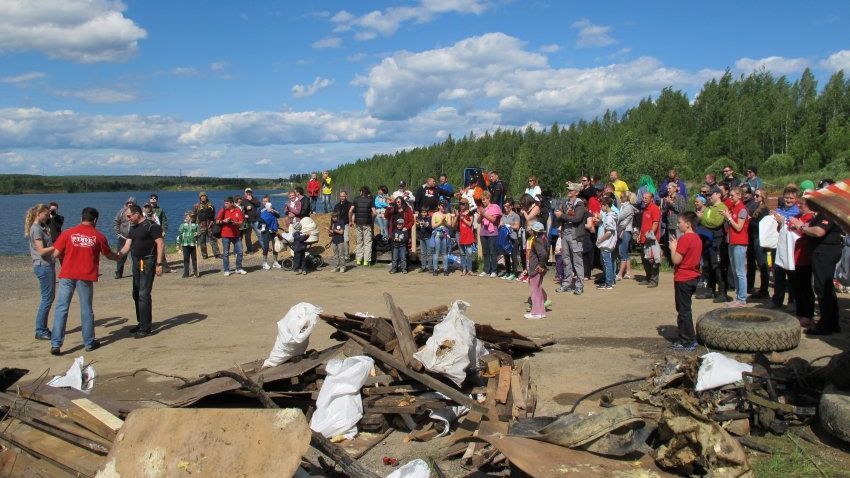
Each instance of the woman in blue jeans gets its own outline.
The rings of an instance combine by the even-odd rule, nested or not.
[[[39,281],[41,294],[41,301],[36,314],[35,325],[35,338],[41,340],[49,340],[51,333],[47,326],[48,317],[54,300],[56,280],[52,241],[46,222],[49,216],[49,208],[43,204],[38,204],[28,210],[25,216],[24,227],[25,235],[28,239],[30,253],[33,263],[33,271]]]

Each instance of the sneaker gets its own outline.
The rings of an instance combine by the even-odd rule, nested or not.
[[[152,333],[149,331],[140,331],[142,330],[135,332],[134,337],[136,339],[141,339],[149,336]]]
[[[450,274],[449,270],[445,270],[443,273],[444,276],[449,276]]]
[[[677,342],[671,345],[670,349],[677,351],[690,352],[696,350],[698,344],[695,340],[694,342],[688,343]]]
[[[341,267],[339,269],[340,274],[341,273],[345,273],[347,270],[345,266]]]
[[[720,295],[718,295],[713,299],[713,303],[726,303],[731,301],[732,299],[728,296],[724,294]]]
[[[232,273],[232,272],[228,270],[229,271],[224,271],[223,275],[226,277],[230,276]]]
[[[582,294],[583,293],[583,289],[577,289],[572,293],[577,296]]]
[[[712,299],[714,296],[712,292],[710,291],[704,291],[706,292],[701,292],[694,295],[694,298],[699,299]]]
[[[569,286],[565,285],[561,285],[554,291],[560,293],[569,292],[573,291],[573,288]]]
[[[650,281],[647,286],[649,288],[654,288],[659,286],[657,285],[659,285],[657,281]]]
[[[182,278],[188,278],[189,276],[189,274],[188,273],[184,273],[181,277]]]
[[[611,290],[615,287],[612,285],[608,285],[602,284],[598,286],[595,288],[598,290]]]
[[[141,329],[140,328],[137,324],[136,326],[130,328],[128,332],[132,334],[137,332]]]
[[[263,270],[270,270],[271,268],[271,267],[267,262],[263,262],[262,267]]]
[[[51,347],[50,352],[50,354],[56,356],[60,356],[61,354],[60,347]]]
[[[628,280],[633,278],[628,274],[625,275],[621,277],[623,278],[620,279],[624,279]]]
[[[481,272],[481,273],[477,275],[480,277],[486,277],[489,275],[485,272]]]
[[[547,311],[551,310],[552,303],[551,300],[546,299],[544,303],[544,307]]]
[[[281,269],[282,267],[279,262],[275,261],[273,261],[272,266],[273,269]]]
[[[407,274],[408,272],[408,270],[407,269],[403,269],[402,272],[402,274]]]
[[[90,345],[85,347],[85,351],[88,352],[95,350],[99,348],[100,348],[101,344],[98,340],[93,340],[91,344]]]
[[[246,273],[248,272],[243,269],[237,269],[236,273],[242,275],[248,274]]]
[[[536,314],[528,313],[524,315],[524,319],[535,320],[541,319],[545,318],[545,315],[540,314]]]
[[[439,274],[439,272],[435,269],[432,273],[433,276],[438,276]]]
[[[394,269],[390,269],[389,272],[389,274],[394,274],[398,272]]]
[[[35,337],[36,340],[49,340],[51,339],[51,335],[50,334],[44,335],[40,335],[36,334]]]
[[[198,271],[194,271],[193,274],[194,277],[199,278],[200,276],[199,272]]]
[[[512,274],[508,274],[508,275],[504,277],[505,280],[510,281],[516,280],[516,275]]]
[[[529,278],[527,276],[517,280],[523,283],[527,283],[529,282]]]

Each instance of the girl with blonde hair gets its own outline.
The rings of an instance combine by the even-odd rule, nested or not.
[[[33,271],[40,283],[41,301],[36,314],[35,327],[35,338],[39,340],[50,340],[51,333],[47,326],[48,317],[54,300],[56,280],[53,243],[47,223],[49,216],[49,208],[44,204],[37,204],[27,211],[24,221],[24,234],[28,240],[30,253],[33,263]]]

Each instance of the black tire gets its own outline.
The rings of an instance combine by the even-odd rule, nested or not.
[[[286,258],[281,261],[281,263],[283,270],[287,271],[291,271],[293,268],[294,262],[292,258]]]
[[[818,413],[821,425],[832,435],[846,442],[850,442],[850,393],[839,390],[831,384],[824,389],[819,405]]]
[[[801,336],[800,322],[794,317],[781,311],[749,308],[723,308],[711,311],[700,317],[696,327],[699,340],[705,345],[717,349],[740,352],[764,352],[789,350],[798,346]]]

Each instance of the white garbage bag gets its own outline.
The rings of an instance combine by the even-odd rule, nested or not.
[[[719,387],[742,380],[742,372],[752,373],[752,365],[742,363],[716,352],[711,352],[702,356],[702,362],[698,371],[697,382],[695,387],[695,391],[699,392]]]
[[[263,362],[263,367],[271,367],[279,365],[294,356],[302,354],[307,350],[310,335],[318,320],[318,315],[323,311],[320,307],[303,302],[293,306],[277,324],[278,332],[274,346],[268,358]]]
[[[433,334],[427,341],[425,346],[414,354],[427,370],[445,375],[453,381],[459,387],[466,378],[466,370],[470,364],[476,365],[480,357],[486,352],[483,346],[476,336],[474,322],[463,314],[470,304],[461,300],[456,300],[452,305],[448,313],[440,323],[434,327]]]
[[[428,478],[430,475],[430,467],[423,459],[414,459],[394,471],[385,478]]]
[[[363,412],[360,390],[367,379],[374,364],[373,358],[365,356],[356,356],[343,359],[333,359],[327,364],[326,369],[327,376],[321,387],[316,402],[316,412],[311,416],[310,428],[328,438],[341,435],[352,439],[357,433],[356,423],[362,418]]]
[[[46,384],[53,387],[68,387],[76,389],[80,391],[88,393],[93,387],[95,383],[96,372],[91,365],[84,367],[84,356],[78,356],[74,361],[65,375],[56,376]]]

